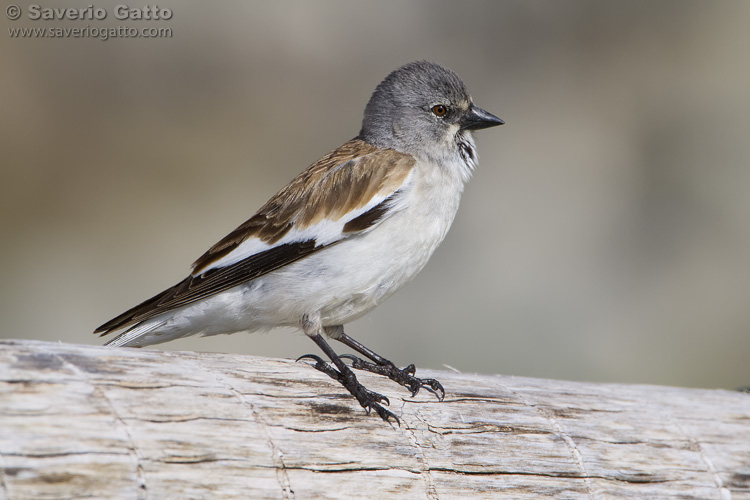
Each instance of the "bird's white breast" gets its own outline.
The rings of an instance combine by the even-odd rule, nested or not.
[[[426,162],[417,162],[412,180],[399,199],[399,209],[371,231],[348,239],[280,271],[278,275],[287,293],[295,286],[299,288],[290,303],[304,304],[305,313],[319,311],[323,325],[337,325],[351,321],[371,310],[414,277],[425,265],[436,248],[444,238],[457,212],[463,185],[461,177],[455,174],[455,170],[440,168]],[[300,275],[314,275],[314,279],[298,280]],[[300,313],[299,309],[295,312],[290,311],[292,317]]]

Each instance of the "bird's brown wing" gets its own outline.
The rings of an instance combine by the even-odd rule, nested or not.
[[[206,298],[281,268],[353,235],[366,231],[385,218],[393,206],[399,190],[407,180],[416,160],[411,156],[391,150],[377,148],[361,140],[354,139],[325,156],[304,171],[265,204],[255,215],[213,246],[194,263],[192,274],[176,285],[145,301],[97,328],[95,332],[104,335],[113,331],[132,326],[166,312]],[[325,238],[318,235],[315,228],[327,222]],[[337,223],[331,236],[331,221]]]

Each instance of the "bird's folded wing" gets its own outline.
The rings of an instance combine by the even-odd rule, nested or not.
[[[412,156],[386,149],[378,149],[356,138],[326,155],[303,172],[272,198],[251,218],[212,247],[193,264],[193,272],[185,280],[131,309],[101,326],[94,332],[104,334],[134,325],[164,313],[229,289],[278,269],[343,240],[370,231],[391,214],[399,210],[400,194],[409,186],[415,160]]]

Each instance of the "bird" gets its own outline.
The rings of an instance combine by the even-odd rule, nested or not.
[[[346,334],[343,326],[369,312],[412,279],[423,268],[448,231],[458,210],[461,195],[478,162],[474,131],[504,124],[503,120],[475,105],[463,81],[456,73],[434,62],[416,61],[397,68],[378,84],[366,105],[359,134],[309,166],[268,201],[253,216],[199,256],[187,278],[98,327],[94,334],[120,333],[105,344],[111,346],[143,347],[198,334],[204,336],[269,330],[283,326],[297,327],[315,342],[331,362],[311,353],[300,357],[342,385],[368,413],[374,410],[385,422],[400,420],[388,408],[388,398],[361,385],[351,368],[382,374],[411,391],[413,397],[424,387],[442,401],[446,393],[438,380],[417,378],[414,364],[402,369]],[[337,354],[326,339],[339,341],[366,358]]]

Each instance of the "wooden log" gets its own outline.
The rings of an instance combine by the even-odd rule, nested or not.
[[[439,379],[446,388],[446,401],[438,402],[429,392],[410,398],[407,391],[383,377],[357,372],[365,385],[388,396],[402,425],[392,426],[365,412],[340,386],[310,366],[288,360],[221,354],[124,349],[5,339],[0,342],[0,498],[14,499],[351,499],[355,498],[424,499],[486,498],[645,499],[750,499],[750,395],[737,392],[638,385],[596,384],[502,376],[418,370],[418,374]]]

